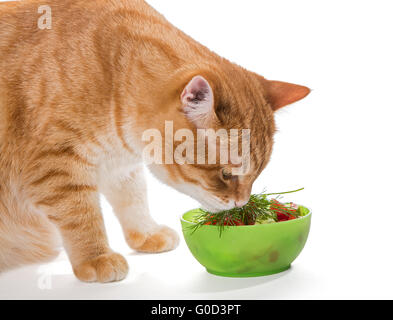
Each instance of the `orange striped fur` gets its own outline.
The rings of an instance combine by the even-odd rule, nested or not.
[[[163,132],[165,120],[172,120],[176,129],[186,128],[195,132],[198,126],[186,116],[181,94],[196,75],[202,77],[210,84],[214,97],[214,104],[209,124],[212,129],[251,128],[251,171],[247,175],[224,180],[221,171],[230,169],[231,165],[153,165],[149,168],[161,180],[179,190],[219,208],[247,200],[252,184],[269,161],[275,132],[274,111],[307,95],[309,90],[304,87],[269,81],[218,56],[180,31],[142,0],[45,0],[52,12],[52,28],[41,30],[37,25],[41,1],[27,0],[0,5],[0,272],[28,263],[46,261],[56,256],[60,236],[76,275],[80,280],[106,282],[121,280],[127,275],[127,261],[109,247],[100,210],[98,193],[103,193],[107,197],[120,221],[130,247],[143,252],[160,252],[174,249],[178,243],[178,236],[174,231],[153,221],[149,214],[142,165],[142,151],[145,144],[140,139],[145,129],[156,128]]]

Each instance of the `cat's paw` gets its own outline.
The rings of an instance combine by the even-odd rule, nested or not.
[[[74,273],[78,279],[84,282],[96,282],[105,283],[123,280],[127,276],[128,270],[128,264],[125,258],[119,254],[115,253],[107,253],[99,256],[95,258],[84,262],[75,267],[74,268]]]
[[[158,253],[165,252],[173,250],[178,246],[179,242],[179,237],[175,231],[170,228],[166,226],[159,226],[154,232],[145,234],[137,231],[129,231],[126,236],[127,242],[131,248],[140,252],[151,253]]]

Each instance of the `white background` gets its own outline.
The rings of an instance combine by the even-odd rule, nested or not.
[[[103,203],[105,218],[112,247],[126,256],[130,266],[130,274],[124,282],[105,285],[80,283],[74,278],[68,261],[64,254],[51,264],[26,267],[0,276],[0,298],[11,298],[168,299],[300,299],[393,298],[392,218],[392,122],[393,118],[392,87],[393,56],[392,35],[392,6],[390,1],[323,1],[199,0],[148,1],[178,27],[218,53],[268,78],[308,85],[314,91],[307,99],[277,114],[279,130],[272,160],[255,185],[254,193],[266,188],[270,191],[284,191],[304,186],[307,190],[286,199],[309,205],[314,211],[311,233],[305,249],[288,272],[270,277],[250,279],[227,279],[210,275],[194,260],[183,241],[175,252],[157,255],[143,255],[132,252],[123,241],[120,228],[107,203]],[[199,205],[194,201],[162,185],[149,176],[149,196],[152,213],[157,220],[181,231],[178,219],[181,213]],[[45,290],[41,282],[46,279],[44,274],[51,274],[51,289]]]

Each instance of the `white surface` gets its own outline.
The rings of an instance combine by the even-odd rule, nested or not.
[[[106,203],[103,204],[108,233],[113,248],[127,256],[131,268],[129,276],[125,281],[109,285],[83,284],[75,279],[65,255],[49,265],[25,267],[0,276],[0,298],[66,298],[140,299],[173,298],[239,299],[368,298],[393,298],[392,215],[391,197],[393,176],[392,171],[393,104],[392,99],[393,50],[391,36],[393,28],[391,1],[347,1],[258,1],[252,0],[236,1],[186,0],[149,0],[153,5],[180,28],[217,52],[236,62],[269,78],[295,82],[309,86],[315,91],[305,100],[277,114],[280,131],[277,135],[274,154],[271,163],[254,186],[254,193],[268,187],[268,191],[283,191],[304,186],[307,190],[289,198],[310,206],[314,213],[312,228],[307,246],[290,271],[274,276],[255,279],[228,279],[211,276],[194,260],[183,242],[177,251],[159,255],[141,255],[130,252],[122,238],[119,226]],[[156,219],[181,231],[178,217],[181,213],[198,205],[194,201],[166,187],[149,177],[150,205]],[[52,289],[44,290],[37,285],[46,273],[52,274]]]

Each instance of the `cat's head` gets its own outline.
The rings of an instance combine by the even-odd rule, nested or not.
[[[269,81],[255,74],[240,68],[225,73],[201,71],[187,76],[173,93],[172,106],[168,107],[166,129],[161,128],[163,135],[167,134],[167,141],[162,146],[167,154],[166,163],[163,155],[163,164],[154,164],[149,166],[154,175],[167,184],[199,201],[204,208],[212,212],[216,212],[243,206],[248,202],[253,184],[269,161],[272,151],[275,128],[274,112],[307,96],[311,90],[305,87],[277,81]],[[221,134],[225,141],[225,131],[228,138],[227,142],[228,158],[221,156],[220,141],[208,136],[214,132]],[[241,158],[231,155],[231,146],[238,145],[238,154]],[[230,136],[235,128],[238,133],[238,140],[234,139],[236,135]],[[216,146],[216,155],[209,153]],[[174,137],[170,136],[173,131]]]

